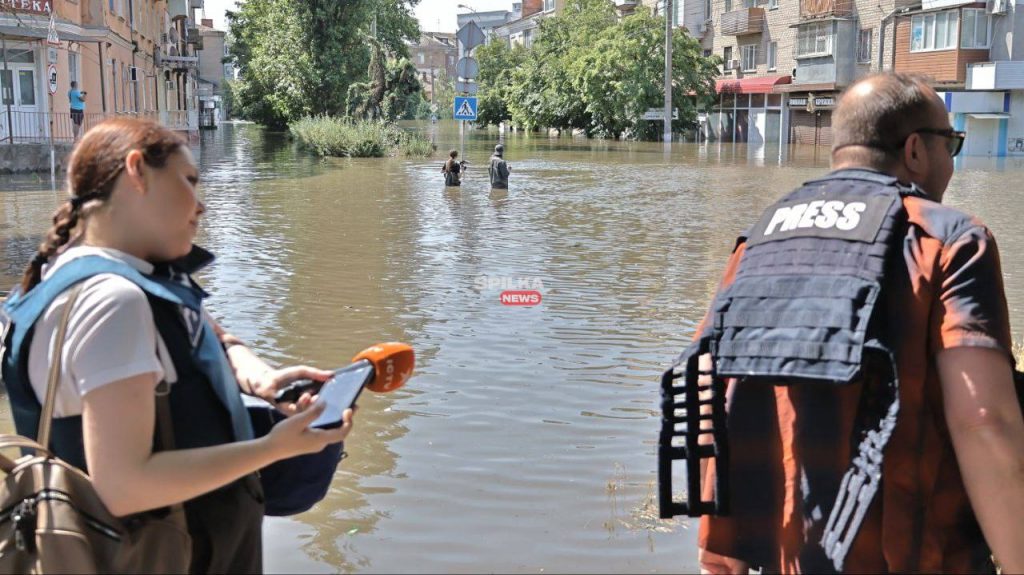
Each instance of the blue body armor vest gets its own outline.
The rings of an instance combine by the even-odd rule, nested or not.
[[[41,406],[29,381],[27,370],[29,349],[36,322],[58,296],[73,285],[99,274],[115,274],[131,281],[145,292],[153,310],[155,323],[167,347],[178,374],[178,381],[171,386],[170,398],[175,444],[178,449],[212,446],[253,437],[252,427],[238,391],[237,383],[223,350],[211,326],[203,318],[201,305],[206,293],[193,284],[187,286],[173,279],[143,274],[127,264],[96,256],[84,256],[67,263],[27,294],[14,294],[3,306],[10,326],[5,341],[8,352],[3,357],[2,372],[11,402],[15,426],[19,434],[35,439],[38,429]],[[80,416],[54,418],[51,447],[55,454],[73,465],[86,469]]]
[[[901,197],[924,194],[919,189],[900,185],[895,178],[874,172],[858,170],[807,183],[769,207],[745,238],[746,247],[732,283],[717,294],[703,332],[662,377],[662,429],[659,442],[659,495],[661,516],[729,514],[728,440],[725,407],[726,378],[738,378],[746,384],[840,386],[860,381],[865,373],[877,374],[884,383],[872,391],[878,401],[863,402],[856,423],[859,443],[830,514],[821,545],[839,571],[880,483],[883,451],[896,422],[899,407],[896,363],[885,327],[879,323],[883,313],[885,276],[906,230],[907,218]],[[672,495],[672,461],[686,460],[688,500],[675,502]],[[714,500],[702,499],[701,460],[715,460]],[[709,372],[698,369],[698,358],[710,353],[713,367]]]

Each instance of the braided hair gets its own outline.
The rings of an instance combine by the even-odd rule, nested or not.
[[[109,200],[118,179],[124,170],[127,156],[132,150],[140,150],[146,165],[156,168],[164,168],[169,157],[186,144],[176,133],[153,122],[133,119],[116,119],[102,122],[87,132],[76,146],[69,159],[67,185],[71,197],[58,208],[53,217],[52,226],[24,271],[21,284],[22,293],[26,293],[41,281],[43,266],[70,241],[72,234],[89,207]]]

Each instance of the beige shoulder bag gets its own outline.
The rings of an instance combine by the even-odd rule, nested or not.
[[[116,518],[107,510],[87,475],[80,470],[53,456],[47,449],[60,373],[61,357],[70,314],[81,290],[80,283],[72,291],[61,318],[49,373],[47,393],[40,418],[39,443],[22,436],[8,434],[0,435],[0,450],[18,448],[32,453],[13,460],[0,454],[0,471],[4,476],[0,491],[0,573],[184,573],[188,571],[191,557],[191,540],[188,534],[183,507],[179,504],[171,507],[166,514],[146,513],[124,518]],[[157,394],[157,433],[162,451],[174,448],[169,404],[165,383],[160,383]]]

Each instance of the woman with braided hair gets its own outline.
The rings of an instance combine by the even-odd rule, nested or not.
[[[123,516],[158,512],[183,503],[192,543],[192,572],[261,572],[261,525],[263,514],[262,493],[254,472],[278,460],[321,450],[344,439],[352,427],[352,411],[346,411],[342,427],[319,430],[308,426],[323,410],[309,394],[279,408],[291,416],[256,440],[240,396],[241,392],[271,400],[278,389],[302,377],[325,381],[332,373],[304,366],[279,369],[268,366],[239,340],[216,325],[202,307],[203,292],[189,275],[213,259],[211,254],[192,244],[204,206],[195,193],[200,174],[188,148],[176,134],[156,124],[133,119],[103,122],[84,135],[70,156],[68,175],[70,198],[57,209],[51,228],[25,272],[20,290],[4,308],[18,314],[18,306],[39,305],[38,316],[27,326],[14,321],[15,329],[29,330],[24,343],[11,348],[4,357],[3,372],[19,434],[36,437],[56,336],[66,306],[71,304],[59,364],[59,376],[50,447],[57,456],[88,471],[100,497],[113,514]],[[155,433],[171,427],[172,449]]]

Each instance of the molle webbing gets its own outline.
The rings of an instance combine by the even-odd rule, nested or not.
[[[690,515],[728,515],[729,477],[728,442],[725,427],[725,380],[736,377],[743,385],[847,385],[861,380],[867,364],[881,378],[879,401],[863,403],[855,424],[857,448],[830,514],[820,545],[839,570],[879,487],[883,452],[896,422],[899,406],[895,361],[881,321],[884,277],[906,229],[906,215],[900,196],[919,192],[898,186],[894,178],[866,172],[852,178],[832,178],[808,183],[770,207],[751,231],[733,282],[716,296],[708,322],[698,340],[685,351],[662,379],[662,429],[659,448],[660,503],[663,518],[684,513]],[[688,501],[673,501],[671,482],[672,460],[686,459],[688,474]],[[715,498],[706,501],[701,494],[700,460],[715,460]],[[697,359],[706,352],[713,358],[713,370],[701,373]],[[674,385],[681,377],[684,386]]]

